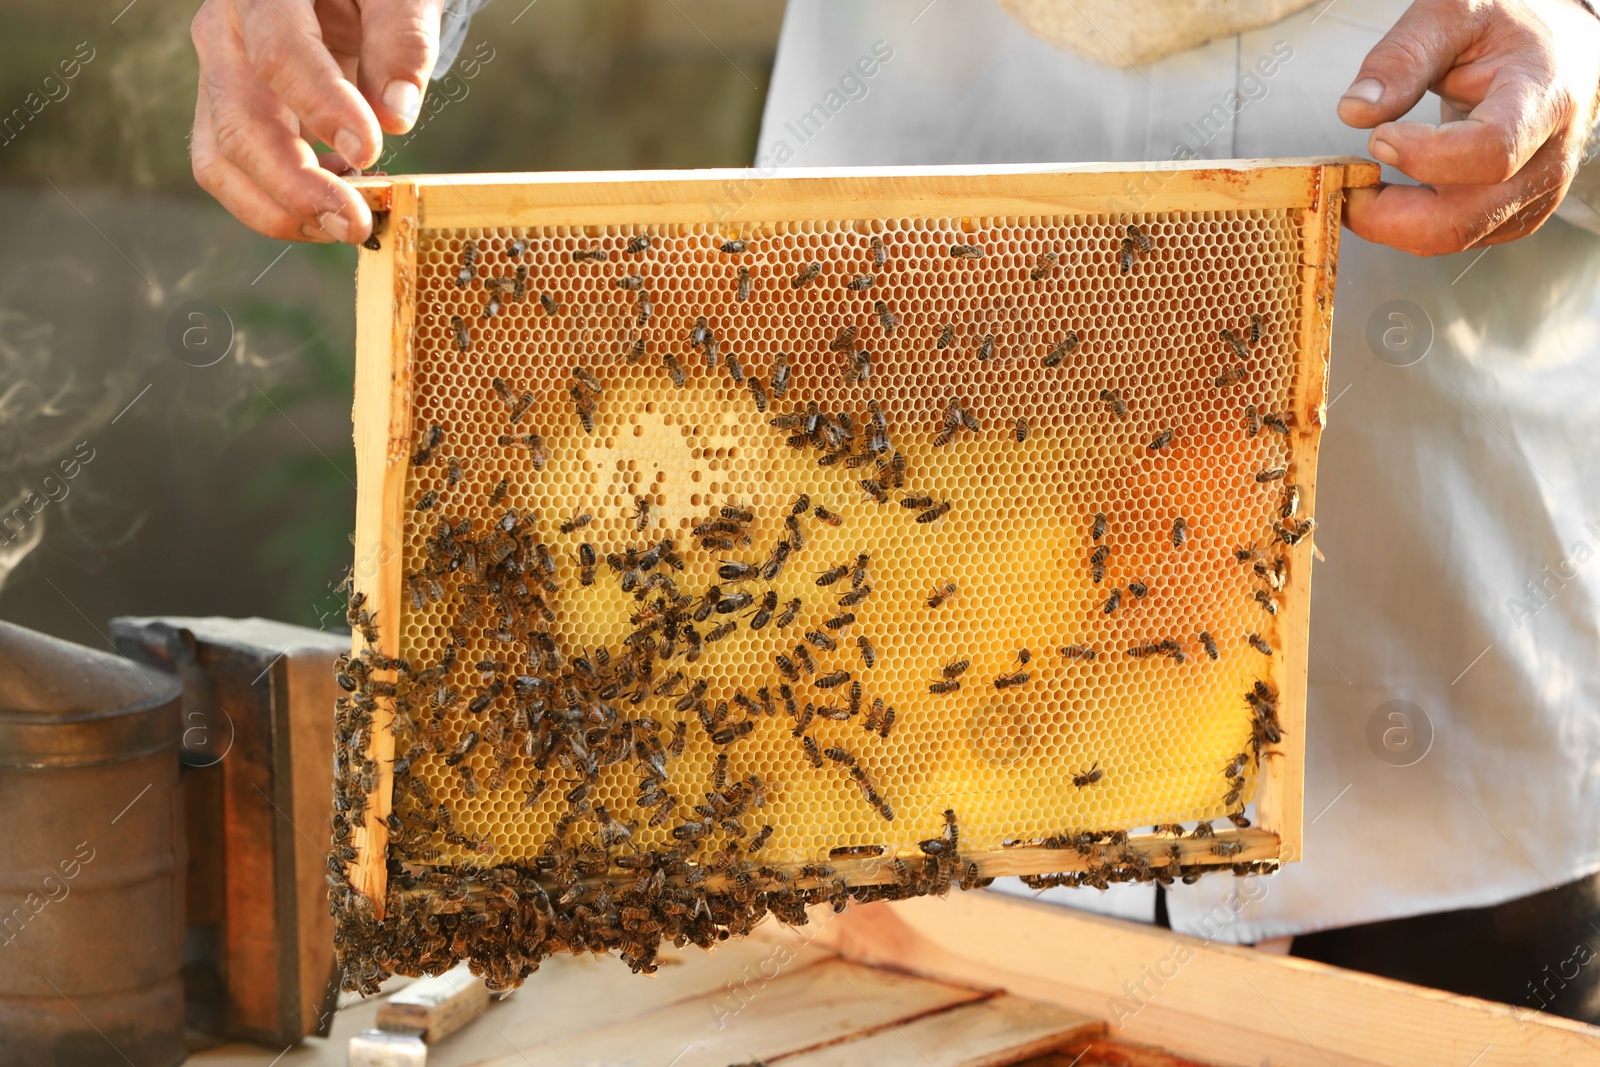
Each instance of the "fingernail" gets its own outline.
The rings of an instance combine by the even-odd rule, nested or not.
[[[1379,102],[1383,92],[1383,84],[1377,80],[1369,77],[1359,79],[1351,85],[1344,95],[1344,99],[1354,99],[1368,104],[1375,105]]]
[[[1397,150],[1386,141],[1375,139],[1370,144],[1369,150],[1373,158],[1384,164],[1395,166],[1399,164],[1399,156]]]
[[[308,230],[313,234],[319,234],[326,239],[341,242],[347,242],[350,230],[348,221],[340,214],[330,212],[320,215],[315,223],[309,224],[303,229]]]
[[[358,167],[362,164],[365,154],[361,138],[352,131],[347,129],[341,129],[336,135],[333,146],[353,167]]]
[[[418,114],[420,106],[420,92],[416,85],[404,79],[397,79],[388,83],[383,92],[383,103],[391,111],[404,120],[408,126],[414,122]]]
[[[321,243],[332,243],[331,233],[314,222],[302,225],[300,232],[310,241]]]

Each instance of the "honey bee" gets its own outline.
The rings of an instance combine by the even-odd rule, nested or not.
[[[663,353],[663,363],[676,387],[683,388],[686,382],[686,370],[672,353]]]
[[[853,278],[847,283],[846,288],[852,291],[863,291],[873,286],[876,281],[876,277],[871,274],[863,274]]]
[[[1147,446],[1147,449],[1152,452],[1158,451],[1167,448],[1171,444],[1174,434],[1173,429],[1165,429],[1157,433]]]
[[[886,261],[886,250],[883,240],[878,236],[874,235],[869,240],[869,249],[873,263],[877,266],[883,266]]]
[[[1271,645],[1258,634],[1252,632],[1247,638],[1251,646],[1260,653],[1266,656],[1271,656],[1273,652]]]
[[[821,505],[817,505],[813,510],[813,515],[818,519],[834,527],[841,526],[843,522],[842,518],[836,514],[830,512]]]
[[[1018,417],[1015,421],[1013,433],[1014,439],[1019,443],[1025,442],[1029,433],[1029,425],[1026,418]]]
[[[631,274],[615,279],[614,285],[618,288],[627,291],[642,291],[643,283],[642,275],[636,274]]]
[[[1265,425],[1276,433],[1287,436],[1291,431],[1290,423],[1286,417],[1273,414],[1266,414],[1261,417]]]
[[[796,660],[807,674],[816,674],[816,664],[809,650],[802,644],[797,644],[794,648],[794,655]],[[819,635],[815,632],[811,632],[806,635],[808,640],[814,636],[821,636],[828,641],[832,640],[824,635]]]
[[[649,525],[650,507],[650,501],[648,497],[635,497],[635,509],[633,517],[635,521],[636,530],[642,532]]]
[[[1121,396],[1119,390],[1109,389],[1101,389],[1098,396],[1108,407],[1114,416],[1120,419],[1128,416],[1128,406]]]
[[[598,396],[603,394],[603,385],[590,371],[580,366],[574,366],[570,368],[571,375],[577,380],[580,386]]]
[[[785,629],[794,622],[801,607],[801,599],[797,597],[789,601],[784,611],[775,622],[779,629]]]
[[[1231,857],[1240,854],[1244,849],[1244,843],[1237,841],[1227,841],[1217,840],[1211,847],[1210,851],[1225,858]]]
[[[992,358],[995,339],[993,333],[986,333],[981,337],[977,352],[977,358],[981,361],[986,362]]]
[[[608,260],[608,254],[606,250],[598,248],[574,250],[571,254],[572,262],[579,262],[590,261],[601,262]]]
[[[762,827],[746,846],[746,851],[751,853],[759,851],[766,845],[774,832],[774,828],[770,823]]]
[[[653,314],[653,304],[646,292],[640,291],[636,300],[636,320],[639,326],[647,325]]]
[[[889,309],[886,303],[882,300],[875,300],[873,304],[881,328],[887,333],[892,333],[898,323],[898,319]]]
[[[593,398],[581,387],[575,385],[569,388],[569,394],[573,399],[576,413],[586,433],[593,433],[595,409]]]
[[[956,678],[963,674],[970,666],[970,660],[958,660],[945,665],[941,670],[942,675],[947,679],[951,679]]]
[[[915,520],[920,524],[928,524],[938,520],[950,511],[951,505],[949,501],[944,501],[937,504],[932,508],[920,513]]]
[[[653,243],[653,237],[648,234],[640,234],[631,238],[626,247],[627,253],[637,254],[645,251],[651,248]]]
[[[1306,519],[1285,523],[1273,523],[1276,540],[1292,546],[1296,544],[1306,536],[1316,527],[1315,519]]]
[[[1128,584],[1128,591],[1133,595],[1136,600],[1142,599],[1148,594],[1148,587],[1145,583],[1137,581],[1130,581]]]
[[[1136,246],[1139,252],[1147,254],[1152,251],[1153,245],[1149,236],[1137,225],[1129,224],[1126,228],[1126,235]]]
[[[454,333],[455,344],[459,351],[464,354],[470,352],[472,341],[471,331],[465,321],[459,315],[452,315],[450,320]]]
[[[1242,811],[1236,811],[1228,814],[1229,821],[1237,828],[1242,829],[1248,829],[1251,825],[1251,821],[1244,815]]]
[[[819,689],[828,689],[835,688],[849,681],[851,676],[848,671],[838,670],[818,678],[812,683]]]
[[[1287,468],[1280,466],[1257,471],[1255,478],[1257,483],[1265,483],[1283,480],[1287,473]]]
[[[469,241],[464,244],[462,249],[461,266],[456,278],[457,288],[465,288],[476,275],[476,264],[480,250],[478,241]]]
[[[1085,645],[1072,645],[1060,647],[1059,654],[1068,661],[1093,661],[1097,655],[1096,651],[1093,647]]]
[[[1098,768],[1097,760],[1087,771],[1071,776],[1074,787],[1082,788],[1100,781],[1103,776],[1103,771]]]
[[[1134,265],[1135,259],[1135,242],[1130,238],[1125,237],[1121,243],[1119,254],[1120,273],[1125,274],[1130,273]]]
[[[928,597],[927,604],[930,609],[938,609],[957,593],[956,582],[947,582],[935,590],[933,594]]]
[[[1108,557],[1109,551],[1107,546],[1100,545],[1091,552],[1089,559],[1091,566],[1092,581],[1096,584],[1100,584],[1106,574],[1104,565]]]
[[[442,439],[443,433],[442,428],[437,424],[431,424],[424,437],[424,444],[413,454],[412,461],[413,465],[418,466],[425,465],[430,461],[433,450],[438,446]]]
[[[862,479],[860,484],[864,491],[878,504],[886,504],[888,500],[887,490],[877,481],[872,479]]]
[[[727,369],[735,385],[744,384],[745,374],[742,365],[737,358],[735,352],[729,351],[726,356]]]
[[[1108,595],[1103,607],[1103,613],[1109,615],[1116,611],[1121,603],[1122,595],[1120,587],[1112,589]]]
[[[589,525],[593,519],[593,514],[585,512],[574,516],[570,519],[562,521],[559,525],[559,531],[564,534],[570,534]]]
[[[935,345],[936,349],[941,350],[947,347],[953,342],[955,329],[952,324],[945,324],[941,326],[939,335]]]
[[[433,490],[428,490],[421,494],[415,506],[415,510],[420,511],[429,510],[437,504],[439,499],[437,492]]]
[[[1254,598],[1269,615],[1276,615],[1278,610],[1276,603],[1268,591],[1257,589],[1254,594]]]
[[[1066,357],[1076,351],[1080,344],[1078,333],[1069,331],[1062,340],[1052,347],[1042,361],[1042,365],[1046,367],[1055,367],[1063,363]]]
[[[791,286],[796,289],[801,288],[813,281],[820,275],[822,267],[820,263],[813,262],[802,267],[791,280]]]
[[[985,252],[983,248],[975,245],[965,244],[950,245],[950,256],[957,259],[972,260],[983,258]]]
[[[876,653],[868,638],[864,635],[859,635],[856,641],[863,664],[868,668],[872,668],[876,661]]]
[[[733,621],[728,621],[718,626],[704,636],[704,642],[708,644],[717,642],[731,635],[736,629],[737,624]]]
[[[779,399],[783,399],[789,386],[791,374],[787,353],[779,352],[775,358],[771,381],[772,387],[772,395]]]
[[[1229,328],[1222,328],[1219,332],[1219,338],[1226,342],[1237,358],[1243,360],[1248,358],[1247,350],[1239,338]]]
[[[1201,631],[1199,635],[1200,643],[1211,660],[1215,661],[1219,659],[1219,650],[1217,645],[1211,634],[1207,631]]]
[[[1018,687],[1026,683],[1030,677],[1029,672],[1019,670],[1010,674],[1000,676],[994,679],[994,685],[997,690],[1001,690]]]
[[[1057,264],[1059,257],[1056,252],[1045,252],[1039,256],[1034,267],[1030,270],[1029,275],[1030,280],[1036,282],[1043,280],[1053,272]]]
[[[959,690],[962,684],[957,680],[953,679],[944,679],[930,684],[929,688],[930,692],[939,695],[949,694]]]
[[[541,307],[547,316],[555,316],[558,312],[561,305],[550,293],[542,293],[539,298]]]
[[[1187,541],[1189,528],[1186,519],[1179,517],[1174,519],[1170,536],[1172,545],[1176,548],[1181,547]]]
[[[736,299],[740,301],[747,301],[750,295],[751,285],[751,276],[748,267],[740,267],[737,273]]]
[[[732,239],[722,242],[719,246],[719,251],[729,254],[739,254],[745,252],[748,247],[748,242],[743,239]]]
[[[1258,313],[1250,314],[1251,326],[1249,334],[1250,342],[1252,346],[1256,344],[1261,340],[1263,333],[1263,317]]]
[[[1247,436],[1254,437],[1258,435],[1262,427],[1262,419],[1255,405],[1251,404],[1246,406],[1245,413]]]
[[[820,631],[810,631],[805,634],[805,640],[826,651],[833,651],[837,646],[836,641],[830,636]]]
[[[448,461],[446,481],[449,486],[453,487],[460,481],[463,476],[463,469],[458,459],[453,457]]]
[[[1213,384],[1218,388],[1228,388],[1243,382],[1247,374],[1247,368],[1241,364],[1223,370],[1214,380]]]

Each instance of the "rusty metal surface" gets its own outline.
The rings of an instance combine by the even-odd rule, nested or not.
[[[126,1062],[142,1067],[163,1067],[183,1061],[183,994],[178,976],[183,932],[182,874],[185,860],[178,786],[179,688],[176,681],[140,671],[125,661],[0,622],[0,969],[0,1067],[87,1067]]]

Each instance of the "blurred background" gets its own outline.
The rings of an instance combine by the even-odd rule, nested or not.
[[[350,559],[355,493],[351,422],[355,251],[345,247],[282,244],[246,231],[194,185],[186,152],[197,84],[188,26],[198,0],[0,0],[0,262],[0,618],[98,647],[109,646],[107,619],[118,614],[260,615],[311,626],[343,627],[343,597],[334,591]],[[389,173],[749,166],[782,15],[780,0],[497,0],[473,17],[453,80],[438,70],[417,130],[384,145]],[[175,342],[185,329],[206,329],[202,344]],[[189,317],[206,300],[224,314]]]

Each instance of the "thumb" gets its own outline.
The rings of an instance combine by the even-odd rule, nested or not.
[[[1420,101],[1431,85],[1442,79],[1475,37],[1473,21],[1447,9],[1454,6],[1438,0],[1421,0],[1408,9],[1366,57],[1356,78],[1338,104],[1338,115],[1345,124],[1358,128],[1369,128],[1401,118]]]
[[[443,0],[373,0],[363,6],[357,86],[373,108],[385,133],[404,134],[414,125],[437,56]]]

